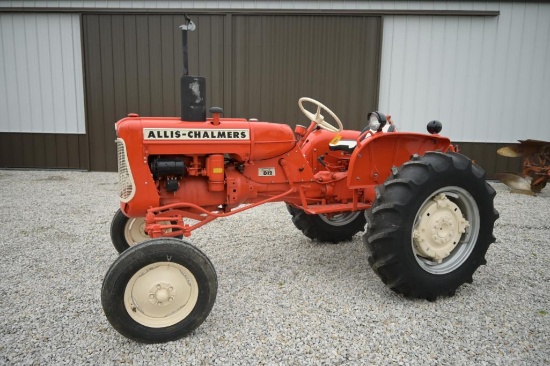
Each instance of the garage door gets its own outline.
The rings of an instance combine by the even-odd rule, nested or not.
[[[340,117],[346,128],[358,129],[363,127],[365,113],[376,108],[378,103],[381,21],[379,17],[272,15],[193,15],[198,30],[189,34],[190,74],[206,76],[207,80],[207,108],[214,106],[224,107],[225,117],[243,117],[291,124],[306,123],[296,104],[299,97],[308,96],[319,100],[328,106]],[[132,111],[141,115],[178,116],[180,111],[179,79],[181,72],[181,33],[177,27],[185,22],[181,15],[84,15],[83,21],[86,73],[86,98],[91,170],[116,171],[114,122]]]
[[[268,121],[287,123],[291,125],[308,122],[297,107],[297,99],[306,96],[319,100],[337,114],[347,129],[362,129],[366,113],[377,108],[380,47],[380,17],[292,16],[233,16],[233,58],[232,113],[237,116],[253,117]]]
[[[179,80],[182,70],[181,35],[178,25],[184,24],[184,17],[173,15],[84,15],[83,22],[86,69],[86,88],[87,114],[91,170],[102,170],[113,171],[117,169],[116,162],[114,122],[132,112],[145,116],[175,116],[179,114],[180,107],[179,96]],[[189,65],[191,73],[207,76],[208,100],[220,104],[223,93],[220,83],[223,73],[223,67],[212,67],[215,60],[223,60],[223,16],[202,15],[193,17],[198,27],[198,31],[192,33],[190,40],[190,56]]]

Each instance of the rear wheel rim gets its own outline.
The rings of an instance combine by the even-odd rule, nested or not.
[[[142,268],[133,275],[126,286],[124,296],[124,305],[127,312],[132,319],[141,325],[152,328],[161,328],[171,326],[182,321],[191,313],[198,301],[199,287],[195,276],[183,265],[172,262],[156,262]]]
[[[344,226],[354,221],[358,216],[363,213],[360,211],[356,211],[354,212],[345,212],[337,214],[329,215],[322,214],[318,216],[321,220],[333,226]]]
[[[456,186],[448,186],[440,189],[436,191],[427,199],[422,204],[415,217],[411,235],[411,244],[414,256],[420,267],[427,272],[438,275],[442,275],[452,272],[462,266],[470,256],[475,247],[479,233],[480,225],[480,218],[478,206],[473,196],[464,189]],[[432,258],[424,256],[415,248],[414,233],[421,223],[421,213],[426,206],[431,203],[434,197],[442,193],[454,204],[459,208],[464,218],[468,221],[469,225],[461,236],[455,248],[439,263]]]

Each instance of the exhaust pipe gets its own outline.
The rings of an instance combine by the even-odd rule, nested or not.
[[[187,31],[193,31],[197,28],[195,24],[187,15],[185,15],[186,24],[182,25],[179,27],[182,31],[183,70],[183,72],[180,80],[181,90],[181,121],[198,122],[206,121],[206,81],[205,77],[188,75],[188,46]]]

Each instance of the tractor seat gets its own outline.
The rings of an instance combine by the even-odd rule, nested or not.
[[[329,143],[329,150],[334,151],[343,151],[348,153],[352,153],[356,147],[357,145],[357,141],[355,140],[339,140],[338,142],[334,143]]]

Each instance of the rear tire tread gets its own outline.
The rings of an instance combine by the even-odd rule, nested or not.
[[[431,152],[406,163],[400,168],[396,179],[392,176],[381,186],[377,187],[377,198],[371,208],[367,212],[368,227],[363,240],[369,254],[368,261],[375,273],[394,291],[408,297],[421,298],[432,301],[439,296],[454,295],[459,286],[472,280],[472,276],[479,266],[486,263],[485,256],[488,246],[495,241],[492,232],[495,220],[498,219],[498,213],[493,206],[493,199],[496,193],[492,187],[486,183],[484,171],[475,165],[467,158],[456,153]],[[412,221],[410,212],[419,196],[426,195],[426,189],[433,191],[439,188],[434,181],[443,181],[441,188],[447,185],[464,185],[475,192],[470,194],[475,195],[480,214],[481,225],[475,249],[461,266],[449,274],[434,275],[422,270],[416,262],[411,244]]]

